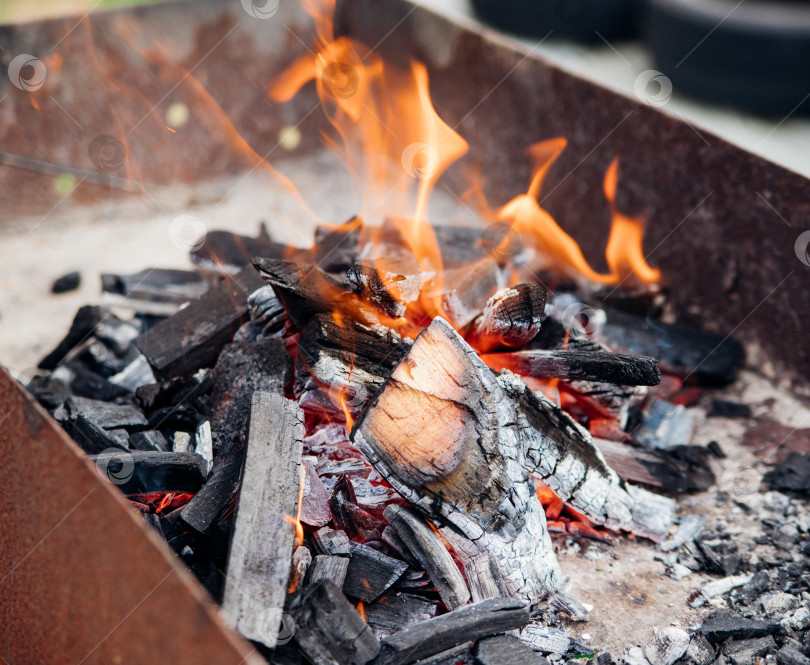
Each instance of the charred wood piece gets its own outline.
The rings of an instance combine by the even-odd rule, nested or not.
[[[615,384],[625,386],[651,386],[660,383],[661,375],[657,361],[651,357],[596,351],[566,350],[552,351],[530,350],[507,353],[490,353],[482,355],[482,360],[496,371],[506,369],[518,374],[540,378],[554,378],[568,381],[581,380]]]
[[[263,223],[256,238],[236,234],[228,231],[216,230],[207,232],[204,241],[201,245],[190,252],[191,261],[200,268],[218,274],[224,270],[234,274],[250,264],[252,257],[258,256],[270,258],[290,258],[296,250],[292,247],[274,242],[268,233]]]
[[[463,576],[439,537],[423,518],[410,509],[400,504],[391,504],[385,509],[384,514],[389,523],[393,527],[412,555],[419,562],[434,584],[443,602],[448,609],[453,610],[467,603],[470,598],[470,592]]]
[[[316,555],[310,568],[307,584],[314,584],[322,580],[328,580],[339,588],[343,587],[349,567],[349,558],[345,556],[325,555]]]
[[[599,332],[600,340],[610,348],[622,352],[656,356],[663,371],[687,377],[699,383],[709,385],[728,385],[735,379],[745,360],[744,351],[740,343],[733,339],[686,326],[667,324],[618,311],[609,310],[606,322]]]
[[[338,226],[317,226],[313,237],[315,242],[311,251],[313,259],[322,270],[331,273],[345,273],[355,261],[360,253],[360,242],[363,234],[364,226],[362,220],[357,216]]]
[[[491,296],[504,287],[505,275],[495,260],[489,257],[484,257],[466,266],[444,271],[440,286],[432,291],[430,295],[439,298],[443,312],[447,315],[458,330],[468,326],[483,310]]]
[[[129,436],[129,448],[132,450],[155,451],[168,451],[170,447],[166,438],[162,432],[158,430],[148,430],[150,431],[136,432]]]
[[[201,368],[212,366],[223,348],[242,324],[248,320],[247,296],[263,284],[252,268],[247,267],[235,275],[226,277],[222,285],[211,289],[169,318],[157,324],[138,338],[135,343],[146,357],[157,378],[189,377]]]
[[[500,291],[488,300],[481,315],[476,318],[466,336],[467,341],[481,353],[486,353],[502,347],[521,348],[537,335],[541,327],[547,293],[537,285],[529,284],[520,284]]]
[[[300,520],[304,523],[316,527],[323,527],[333,518],[329,505],[330,495],[316,471],[313,465],[309,462],[305,462],[306,471],[305,476],[305,485],[301,500],[300,513]]]
[[[258,338],[261,339],[279,334],[285,329],[286,321],[284,307],[271,286],[267,285],[257,289],[248,296],[248,302],[251,322],[258,331]]]
[[[180,492],[197,492],[205,481],[205,461],[194,453],[154,452],[149,451],[117,452],[111,451],[87,456],[111,482],[116,485],[126,494],[175,491]]]
[[[305,410],[322,410],[328,413],[343,414],[342,401],[354,418],[362,412],[370,399],[378,392],[387,377],[405,354],[410,344],[410,340],[402,339],[398,334],[383,326],[366,326],[355,321],[344,321],[344,325],[339,325],[328,315],[317,315],[303,331],[299,339],[296,360],[296,394],[300,395],[300,403]]]
[[[407,665],[436,654],[469,641],[480,639],[525,626],[529,620],[529,608],[523,603],[510,599],[499,598],[486,600],[464,607],[397,632],[383,639],[379,656],[374,665]]]
[[[483,552],[468,559],[464,565],[465,576],[467,580],[473,603],[490,598],[494,598],[508,595],[496,561],[488,552]]]
[[[436,614],[438,606],[436,602],[417,595],[402,593],[386,594],[374,602],[365,605],[365,615],[367,623],[371,626],[377,636],[382,638],[421,622],[433,618]]]
[[[245,464],[228,560],[223,602],[223,612],[231,624],[245,636],[272,648],[276,645],[280,621],[289,581],[291,559],[294,547],[294,527],[287,519],[296,514],[299,490],[303,432],[303,415],[294,403],[277,394],[256,392],[252,401]]]
[[[126,305],[140,313],[161,316],[174,315],[182,304],[202,296],[209,288],[208,282],[196,272],[183,270],[152,268],[132,275],[108,274],[101,274],[102,292],[122,298]]]
[[[208,533],[211,528],[217,521],[236,495],[243,464],[243,454],[236,454],[223,464],[213,473],[199,492],[184,506],[180,512],[181,519],[196,531],[200,533]]]
[[[304,328],[314,315],[339,311],[349,317],[365,323],[374,323],[377,318],[370,305],[361,302],[357,295],[347,289],[340,282],[313,263],[275,259],[254,258],[253,263],[255,269],[264,281],[272,287],[281,301],[290,320],[300,329]]]
[[[336,526],[346,533],[350,539],[359,535],[366,540],[376,540],[381,538],[386,524],[358,506],[352,483],[346,474],[342,474],[336,483],[329,501],[329,506]]]
[[[469,641],[441,652],[417,661],[414,665],[468,665],[471,661],[471,653],[475,642]]]
[[[339,556],[349,557],[351,553],[349,543],[349,539],[345,532],[332,529],[328,527],[324,527],[313,533],[313,539],[319,550],[325,554]]]
[[[548,661],[542,656],[533,650],[518,638],[512,635],[500,635],[480,640],[477,644],[474,651],[474,665],[548,665]]]
[[[302,651],[314,665],[364,665],[376,657],[380,650],[380,642],[355,608],[335,585],[328,581],[324,580],[306,588],[301,595],[292,602],[289,610],[295,622],[295,638]]]
[[[404,315],[408,304],[418,299],[424,281],[418,264],[413,256],[359,261],[352,265],[347,274],[346,283],[348,289],[371,302],[390,318],[398,318]]]
[[[103,319],[106,314],[103,308],[98,306],[84,306],[77,311],[67,334],[54,350],[41,360],[38,367],[44,370],[53,370],[66,358],[71,351],[89,337]]]
[[[351,556],[345,581],[342,589],[346,595],[359,599],[365,602],[370,602],[376,599],[399,579],[408,567],[406,563],[388,556],[370,547],[351,541],[350,546]]]

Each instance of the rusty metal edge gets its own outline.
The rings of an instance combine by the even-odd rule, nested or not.
[[[79,448],[21,385],[0,365],[0,585],[0,662],[11,665],[39,662],[80,664],[103,663],[197,665],[201,662],[219,665],[258,664],[266,662],[252,646],[224,624],[212,599],[169,548],[126,501],[121,493],[88,462]]]

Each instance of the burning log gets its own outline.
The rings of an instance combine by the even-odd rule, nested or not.
[[[481,315],[477,317],[466,336],[467,341],[482,354],[501,347],[520,348],[534,338],[540,329],[545,307],[546,293],[541,287],[531,284],[521,284],[499,291],[488,300]]]
[[[391,504],[384,510],[384,515],[413,556],[425,570],[436,587],[443,602],[447,608],[453,610],[467,603],[470,598],[470,592],[464,578],[441,540],[422,518],[406,507],[399,504]]]
[[[543,509],[536,497],[533,483],[523,466],[520,435],[514,409],[494,375],[447,322],[438,317],[420,335],[354,429],[354,442],[393,487],[428,518],[449,523],[459,532],[495,556],[513,593],[535,602],[560,583],[562,579],[547,530]]]
[[[406,563],[388,556],[366,545],[350,542],[351,556],[345,581],[342,589],[346,595],[368,602],[375,600],[394,584],[403,574],[408,567]]]
[[[550,542],[542,507],[537,499],[527,468],[543,479],[559,497],[597,523],[658,539],[665,536],[672,518],[673,502],[627,485],[608,467],[586,431],[549,401],[536,397],[516,376],[506,373],[497,378],[447,322],[438,317],[422,332],[353,429],[353,441],[391,485],[430,520],[449,525],[448,533],[460,534],[476,544],[466,549],[451,540],[458,553],[469,557],[486,550],[494,557],[509,594],[535,602],[559,586],[562,578]]]
[[[380,650],[380,642],[358,612],[334,584],[324,580],[306,588],[301,595],[292,602],[290,610],[296,626],[295,637],[301,649],[314,665],[363,665],[376,657]]]
[[[233,276],[228,276],[220,287],[211,289],[169,318],[159,323],[138,338],[135,343],[146,357],[157,378],[189,377],[201,368],[213,365],[223,347],[230,342],[241,324],[248,320],[247,295],[263,285],[252,268],[248,267]]]
[[[254,258],[253,265],[263,280],[272,287],[283,304],[289,318],[299,329],[303,329],[314,315],[322,313],[342,312],[353,318],[366,323],[374,323],[377,318],[370,306],[361,302],[355,293],[348,290],[340,282],[313,263],[275,259]]]
[[[245,465],[228,560],[222,611],[242,634],[271,648],[275,646],[290,573],[290,563],[295,543],[293,526],[288,522],[296,513],[299,490],[303,432],[303,415],[293,403],[278,394],[256,392],[252,402]]]
[[[407,665],[467,642],[487,637],[525,626],[529,620],[529,607],[523,603],[510,599],[496,598],[469,605],[397,632],[382,640],[380,654],[375,665]]]
[[[497,371],[505,369],[524,375],[540,378],[555,378],[568,381],[581,380],[615,384],[625,386],[651,386],[660,383],[661,375],[656,358],[599,351],[586,351],[578,350],[556,350],[552,351],[536,350],[485,354],[481,356],[484,362]]]

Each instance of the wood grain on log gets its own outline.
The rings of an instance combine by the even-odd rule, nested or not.
[[[345,580],[349,564],[349,558],[344,556],[326,555],[316,555],[310,568],[307,584],[313,584],[322,580],[328,580],[334,584],[339,588],[342,588]]]
[[[295,543],[294,527],[287,519],[296,514],[300,480],[303,431],[303,415],[295,403],[277,394],[258,392],[253,395],[249,424],[246,456],[227,568],[224,591],[223,612],[233,626],[247,637],[271,648],[275,647],[281,614],[288,588],[291,559]]]
[[[384,511],[385,517],[405,544],[410,552],[420,563],[436,587],[443,602],[447,608],[453,610],[467,603],[470,598],[470,593],[463,576],[436,532],[425,522],[423,518],[408,508],[400,504],[391,504]]]

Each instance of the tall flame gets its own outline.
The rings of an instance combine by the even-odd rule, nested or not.
[[[632,276],[645,283],[656,283],[660,278],[660,271],[652,268],[648,265],[642,251],[643,225],[641,220],[623,215],[616,207],[615,200],[618,178],[618,158],[613,159],[606,173],[603,187],[612,211],[611,233],[606,248],[606,259],[610,272],[605,274],[595,271],[585,258],[577,242],[559,226],[555,220],[537,201],[547,174],[567,145],[566,138],[559,137],[537,143],[530,147],[529,152],[535,163],[535,170],[526,194],[518,196],[501,208],[498,214],[498,220],[509,223],[514,232],[531,238],[539,252],[552,267],[573,275],[581,275],[593,282],[607,285],[620,283]]]

